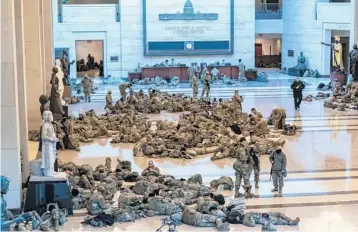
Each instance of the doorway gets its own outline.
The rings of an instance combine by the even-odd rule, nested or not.
[[[281,68],[281,52],[282,46],[281,35],[279,34],[258,34],[256,35],[255,46],[255,66],[259,68]]]
[[[86,73],[90,77],[103,77],[104,75],[103,71],[104,69],[103,56],[104,58],[104,45],[103,40],[75,40],[76,55],[76,59],[77,77],[83,77]]]

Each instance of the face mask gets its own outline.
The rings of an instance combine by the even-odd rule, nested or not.
[[[277,153],[281,153],[283,151],[281,149],[277,149],[276,152]]]

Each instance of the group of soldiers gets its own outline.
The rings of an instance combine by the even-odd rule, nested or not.
[[[345,109],[358,109],[358,87],[355,83],[351,83],[346,86],[342,86],[340,82],[337,81],[339,80],[335,80],[332,84],[332,96],[328,97],[324,102],[324,107],[329,108],[336,109],[340,111],[345,111]]]
[[[94,169],[88,165],[78,166],[72,163],[61,163],[60,167],[69,174],[69,180],[72,186],[73,204],[75,209],[87,208],[89,216],[85,218],[84,222],[98,227],[106,225],[108,216],[115,222],[132,222],[138,219],[160,215],[169,217],[170,221],[178,226],[182,223],[199,227],[215,227],[220,231],[229,231],[229,224],[241,224],[251,227],[261,225],[267,231],[275,230],[274,225],[298,225],[300,218],[292,219],[281,213],[275,212],[264,214],[257,212],[244,212],[245,204],[242,199],[231,200],[228,204],[223,195],[216,191],[218,186],[211,188],[203,185],[201,174],[194,175],[186,180],[182,179],[178,180],[169,175],[162,175],[152,161],[148,162],[148,167],[144,169],[141,175],[131,171],[131,163],[127,161],[119,161],[114,171],[111,168],[111,158],[106,158],[105,165],[101,165]],[[123,181],[136,183],[130,187],[123,185]],[[224,181],[231,178],[223,177],[223,183],[228,183],[230,188],[230,181]],[[120,194],[118,200],[113,197],[118,190]],[[131,173],[131,179],[127,178]]]

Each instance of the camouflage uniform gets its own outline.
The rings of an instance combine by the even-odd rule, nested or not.
[[[243,100],[240,95],[239,97],[238,91],[237,93],[236,91],[234,95],[232,98],[232,102],[234,110],[234,120],[237,121],[241,118],[242,112],[242,104]]]
[[[92,195],[87,204],[87,209],[89,214],[94,215],[96,215],[102,212],[103,212],[103,210],[108,208],[110,206],[108,205],[107,205],[103,196],[100,192],[97,192]]]
[[[90,94],[91,96],[92,86],[92,80],[88,77],[86,76],[82,79],[81,84],[81,85],[83,88],[84,93],[85,97],[85,101],[87,102],[87,101],[91,102],[91,98]]]
[[[282,189],[284,185],[283,180],[284,175],[287,174],[286,167],[287,162],[286,157],[286,156],[282,151],[280,152],[274,151],[269,158],[269,159],[272,164],[272,176],[274,188],[272,191],[274,191],[272,192],[279,191],[280,196],[282,193]]]
[[[236,147],[234,152],[237,158],[238,159],[234,162],[233,167],[235,171],[236,180],[235,181],[235,197],[240,197],[243,195],[239,192],[241,185],[240,187],[242,178],[244,182],[244,186],[250,186],[250,177],[253,167],[253,163],[252,158],[247,155],[246,150],[241,147]]]
[[[126,100],[126,89],[129,88],[130,88],[131,84],[127,82],[120,84],[119,88],[121,97],[123,100]]]
[[[296,225],[300,222],[300,218],[292,219],[288,217],[282,213],[278,212],[268,212],[269,213],[266,213],[270,215],[270,220],[273,225],[288,225],[292,226]],[[243,220],[243,225],[250,227],[255,227],[255,225],[260,224],[262,224],[261,217],[262,219],[262,213],[258,212],[248,212],[250,213],[245,213]]]
[[[210,83],[211,79],[210,75],[205,75],[203,82],[204,82],[202,92],[201,98],[205,97],[203,96],[206,95],[206,98],[209,99],[210,87]]]
[[[182,221],[186,224],[197,227],[215,227],[219,230],[224,230],[229,228],[229,224],[227,223],[223,223],[221,219],[216,216],[207,214],[203,214],[198,212],[193,209],[190,209],[186,207],[183,212],[182,215]]]

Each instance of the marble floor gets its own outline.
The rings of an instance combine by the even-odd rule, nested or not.
[[[322,99],[311,102],[302,102],[300,111],[294,111],[292,95],[286,94],[276,95],[271,93],[264,97],[259,97],[264,90],[257,88],[243,93],[245,100],[242,109],[247,112],[253,107],[263,113],[264,117],[268,117],[273,107],[284,107],[287,112],[287,122],[303,127],[295,136],[287,137],[287,141],[283,149],[288,159],[288,173],[283,191],[283,197],[279,198],[270,192],[272,185],[269,174],[271,165],[268,160],[268,156],[261,157],[260,188],[255,190],[255,198],[247,201],[247,211],[279,211],[291,217],[301,217],[301,222],[297,227],[278,226],[278,231],[358,231],[357,209],[358,205],[358,111],[350,110],[342,112],[324,108]],[[70,151],[59,151],[59,158],[66,162],[70,161],[80,164],[89,164],[95,166],[104,163],[106,157],[111,157],[113,169],[117,158],[131,161],[133,170],[140,171],[146,167],[148,158],[133,157],[133,144],[111,144],[109,138],[98,138],[91,144],[82,144],[80,152]],[[184,178],[197,173],[202,174],[205,184],[222,176],[230,176],[234,178],[233,159],[226,159],[215,161],[210,161],[210,155],[203,155],[191,160],[167,159],[154,159],[154,163],[165,173]],[[160,217],[139,220],[134,223],[116,224],[112,227],[97,229],[79,224],[84,218],[80,216],[69,217],[69,221],[62,230],[83,231],[154,231],[161,225]],[[103,111],[104,103],[99,101],[92,103],[81,103],[70,106],[70,112],[75,115],[90,109],[94,109],[99,112]],[[162,112],[157,115],[151,115],[149,119],[155,121],[164,119],[174,121],[178,120],[180,114],[173,114]],[[178,231],[211,231],[216,230],[211,228],[196,228],[185,225],[178,226]],[[239,225],[231,225],[231,231],[261,231],[260,227],[250,228]],[[36,156],[37,143],[29,142],[31,152],[30,159]],[[225,192],[225,196],[232,197],[233,192]],[[227,97],[231,96],[232,92],[228,90]],[[247,92],[251,97],[245,97]]]

